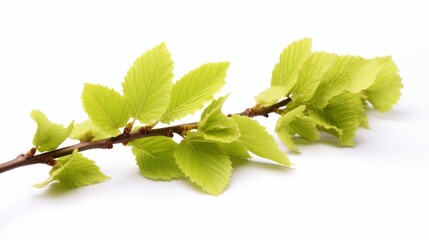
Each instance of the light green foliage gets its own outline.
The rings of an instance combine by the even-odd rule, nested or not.
[[[301,67],[310,55],[312,47],[312,41],[309,37],[301,40],[294,42],[284,49],[280,56],[280,61],[276,64],[274,69],[272,73],[271,86],[281,86],[285,87],[283,96],[289,92],[295,84],[298,78],[298,74],[301,68]]]
[[[311,53],[312,43],[312,39],[306,38],[301,40],[294,42],[284,49],[280,56],[279,63],[276,64],[272,72],[271,87],[262,92],[255,97],[255,101],[261,106],[268,106],[275,103],[281,98],[287,96],[290,91],[294,86],[298,79],[298,74],[302,66],[307,59]]]
[[[286,154],[279,147],[272,135],[257,121],[247,116],[266,115],[273,112],[281,115],[276,124],[275,130],[279,137],[291,151],[299,151],[293,140],[298,136],[311,142],[319,140],[321,130],[339,137],[340,145],[353,146],[353,139],[359,126],[368,127],[368,120],[365,113],[369,102],[379,111],[388,111],[397,103],[403,86],[396,65],[390,57],[367,59],[357,56],[344,56],[323,52],[312,52],[312,40],[306,38],[292,43],[281,53],[279,61],[272,72],[271,86],[255,97],[256,106],[248,109],[241,115],[226,116],[221,109],[228,96],[213,100],[215,95],[225,84],[226,72],[229,66],[228,62],[207,63],[191,71],[173,84],[173,63],[170,53],[163,43],[147,51],[137,58],[126,74],[123,84],[123,95],[110,88],[94,84],[85,84],[82,96],[83,107],[90,119],[79,124],[70,124],[67,128],[49,121],[44,114],[36,110],[30,114],[37,123],[37,131],[32,142],[40,152],[56,149],[67,137],[85,142],[80,149],[107,148],[114,143],[130,144],[141,174],[145,177],[156,180],[171,180],[185,176],[209,194],[220,195],[229,183],[233,167],[247,162],[252,153],[290,168],[291,164]],[[76,149],[71,155],[59,158],[50,172],[50,176],[46,181],[34,186],[43,187],[56,180],[67,189],[101,182],[108,179],[92,161],[82,156]],[[209,101],[213,101],[204,109],[199,122],[168,127],[153,128],[159,122],[167,124],[202,109]],[[131,118],[149,126],[141,127],[133,126],[133,132],[124,131],[121,135],[117,136]],[[178,144],[171,138],[174,132],[184,139]],[[115,136],[110,141],[90,142]],[[289,99],[277,104],[282,97]]]
[[[290,135],[294,135],[297,134],[308,141],[313,142],[320,139],[320,135],[316,125],[317,124],[308,117],[303,115],[299,115],[294,119],[287,125],[285,127],[287,131]]]
[[[367,60],[360,57],[352,56],[338,56],[335,63],[323,77],[320,84],[311,100],[311,106],[319,108],[324,108],[332,97],[334,97],[346,91],[354,93],[358,93],[372,85],[376,77],[382,66],[378,59]]]
[[[274,139],[259,122],[248,117],[235,115],[231,117],[237,122],[241,135],[238,141],[244,145],[251,152],[261,157],[269,159],[289,167],[291,164],[288,158],[284,152],[280,150],[277,144]]]
[[[136,157],[136,161],[142,175],[148,178],[156,180],[169,180],[182,177],[183,175],[176,163],[173,154],[178,144],[170,138],[162,136],[157,137],[152,137],[135,140],[129,143],[133,147],[132,150]]]
[[[39,184],[35,184],[34,187],[41,188],[46,186],[50,183],[54,181],[58,181],[63,187],[68,188],[73,188],[85,186],[94,184],[102,182],[110,178],[101,172],[98,166],[91,160],[85,157],[81,154],[75,149],[71,155],[63,157],[58,159],[56,165],[51,169],[50,173],[50,177],[45,181]]]
[[[47,118],[45,114],[38,110],[34,110],[30,113],[32,118],[37,124],[37,130],[33,138],[33,144],[39,152],[50,151],[56,149],[63,141],[67,139],[73,128],[73,121],[66,129],[61,125],[52,122]]]
[[[218,143],[212,142],[204,139],[192,133],[189,133],[187,138],[181,141],[174,154],[177,163],[187,177],[193,182],[202,187],[202,189],[208,193],[215,195],[221,194],[229,183],[232,170],[230,159]]]
[[[81,97],[83,103],[83,107],[86,112],[93,123],[100,129],[104,132],[108,134],[113,135],[119,134],[119,128],[124,127],[129,119],[129,115],[128,108],[124,99],[119,93],[114,90],[107,87],[96,84],[85,84]]]
[[[255,100],[258,104],[260,106],[265,107],[271,105],[275,103],[281,98],[286,96],[287,92],[286,87],[282,86],[272,86],[267,89],[256,96],[255,95]]]
[[[381,111],[386,111],[391,109],[393,105],[397,103],[400,95],[400,90],[403,86],[396,66],[390,57],[367,59],[357,56],[341,56],[334,54],[322,52],[308,53],[311,49],[311,42],[301,41],[292,44],[285,49],[281,57],[281,63],[277,64],[273,72],[272,87],[260,93],[254,98],[259,106],[267,106],[273,104],[282,97],[290,97],[292,101],[285,110],[286,114],[280,118],[276,130],[280,138],[291,150],[296,151],[297,149],[291,137],[297,134],[309,141],[319,140],[319,129],[338,136],[342,145],[353,146],[353,139],[358,126],[368,128],[368,120],[365,112],[367,101],[371,102],[375,109]],[[291,70],[297,75],[296,81],[281,81],[277,79],[286,79]],[[308,109],[292,117],[294,110],[303,105]],[[285,61],[296,62],[296,59],[301,59],[298,64],[286,66]],[[288,90],[284,90],[284,82],[291,86],[290,95],[283,95],[288,94]],[[294,54],[290,55],[291,49],[295,49]],[[302,54],[300,58],[295,54]]]
[[[295,84],[291,91],[293,101],[297,103],[302,103],[307,101],[311,99],[314,93],[318,87],[324,75],[330,68],[334,64],[336,59],[336,55],[328,53],[322,52],[317,52],[311,54],[300,70],[299,74],[298,79]]]
[[[137,119],[146,124],[152,124],[159,120],[164,113],[170,101],[170,95],[172,87],[173,69],[173,62],[171,59],[171,55],[164,44],[161,44],[150,50],[149,50],[138,58],[128,72],[123,83],[123,89],[124,97],[128,104],[131,117]]]
[[[398,73],[398,68],[390,57],[379,58],[383,65],[375,80],[374,84],[368,88],[364,93],[368,95],[368,100],[378,111],[385,112],[391,110],[393,106],[397,103],[401,94],[400,90],[403,86],[400,75]]]
[[[71,139],[78,140],[81,142],[85,142],[94,141],[107,138],[113,136],[103,132],[88,119],[88,120],[78,124],[74,124],[74,127],[69,137]]]
[[[301,106],[294,109],[289,112],[288,112],[279,118],[276,124],[276,128],[275,129],[277,133],[280,138],[284,143],[291,151],[298,152],[298,149],[292,140],[291,137],[292,134],[288,131],[287,130],[288,125],[296,118],[298,114],[302,114],[302,113],[305,109],[305,105],[301,105]]]
[[[364,112],[364,108],[360,99],[358,96],[350,93],[345,93],[335,97],[331,99],[327,106],[322,110],[324,111],[316,110],[310,111],[310,115],[311,119],[315,121],[319,125],[333,133],[338,136],[342,145],[347,146],[353,146],[353,139],[356,131],[360,124],[360,118]]]
[[[161,122],[166,123],[179,119],[189,114],[191,114],[202,108],[204,104],[213,99],[213,95],[223,87],[225,83],[226,72],[230,63],[224,62],[218,63],[207,63],[191,71],[174,84],[172,89],[170,101],[169,105],[165,113],[161,118]]]
[[[352,93],[358,93],[367,88],[371,86],[374,82],[377,75],[381,69],[382,65],[378,59],[364,59],[360,57],[354,57],[358,59],[353,65],[348,66],[349,70],[348,74],[350,75],[349,83],[345,90]]]
[[[229,118],[221,112],[221,108],[223,104],[227,97],[223,97],[214,101],[203,111],[200,122],[198,125],[198,129],[205,139],[210,140],[228,143],[237,140],[240,135],[239,130],[237,125],[233,119]]]
[[[246,159],[251,158],[251,156],[248,152],[247,148],[242,143],[238,141],[233,141],[235,142],[227,143],[219,143],[219,145],[231,159]]]

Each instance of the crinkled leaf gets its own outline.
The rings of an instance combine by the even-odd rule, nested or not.
[[[315,122],[311,120],[312,119],[308,117],[303,115],[299,115],[286,126],[286,130],[292,135],[298,134],[299,135],[303,138],[311,142],[318,140],[320,137],[320,135]]]
[[[161,122],[166,123],[179,119],[202,108],[204,104],[213,99],[213,95],[217,92],[224,86],[225,82],[226,72],[230,63],[224,62],[218,63],[210,63],[204,64],[200,67],[193,70],[184,76],[173,85],[170,102],[168,107],[165,113],[162,117]]]
[[[198,128],[199,132],[202,133],[205,139],[220,142],[231,142],[237,140],[240,135],[238,127],[234,120],[224,115],[221,111],[222,105],[226,99],[226,97],[222,97],[212,102],[203,112]]]
[[[108,134],[113,135],[119,134],[119,128],[124,127],[129,119],[129,115],[128,108],[124,99],[119,93],[114,90],[107,87],[96,84],[85,84],[83,92],[81,97],[83,104],[85,110],[92,122],[100,129]]]
[[[173,154],[178,144],[171,139],[171,138],[160,136],[158,137],[151,137],[135,140],[129,143],[129,144],[133,146],[132,151],[136,157],[136,161],[142,175],[148,178],[158,180],[169,180],[179,178],[183,176],[181,171],[175,161],[174,155]]]
[[[367,88],[371,86],[374,82],[383,65],[381,64],[379,59],[365,59],[358,57],[354,57],[358,59],[353,64],[349,64],[348,68],[350,76],[350,82],[348,86],[347,86],[345,90],[352,93],[358,93]]]
[[[273,86],[269,88],[260,93],[259,95],[255,96],[255,100],[258,104],[259,105],[263,107],[271,105],[277,102],[280,98],[285,97],[288,92],[287,88],[283,86]]]
[[[98,166],[91,160],[85,157],[81,154],[75,149],[71,155],[59,158],[55,166],[50,170],[50,176],[47,180],[42,183],[33,185],[38,188],[46,187],[50,182],[57,181],[64,187],[67,188],[73,188],[85,186],[94,184],[102,182],[110,178],[101,172]]]
[[[367,88],[373,83],[381,67],[381,65],[378,59],[367,60],[360,57],[352,56],[339,56],[335,63],[324,76],[311,101],[311,106],[319,108],[324,108],[332,97],[336,96],[346,91],[354,93],[358,93]]]
[[[227,117],[221,113],[213,113],[207,120],[203,126],[199,126],[199,132],[202,133],[205,139],[219,142],[223,142],[228,143],[234,141],[238,139],[240,135],[239,129],[236,123],[233,119]]]
[[[285,87],[284,91],[285,93],[283,96],[291,90],[295,84],[298,78],[298,74],[302,66],[309,56],[310,56],[312,47],[312,41],[309,37],[301,40],[294,42],[287,47],[281,54],[279,63],[275,67],[272,73],[271,86],[281,86]]]
[[[218,195],[224,191],[229,182],[232,170],[230,159],[219,145],[218,143],[205,140],[189,132],[187,138],[181,141],[174,153],[177,163],[187,177],[193,182],[202,187],[202,189],[208,193],[215,195]]]
[[[89,119],[79,124],[74,124],[74,127],[69,137],[71,139],[78,140],[81,142],[87,142],[94,141],[107,138],[113,136],[108,134],[107,134],[102,131],[96,126]]]
[[[302,105],[288,112],[279,118],[276,124],[276,128],[275,129],[277,133],[280,138],[284,143],[291,151],[298,152],[298,149],[292,140],[290,134],[287,130],[287,126],[296,118],[298,114],[301,114],[305,109],[305,107],[306,106]]]
[[[310,56],[303,65],[300,70],[298,78],[294,86],[291,91],[292,95],[293,102],[299,104],[307,101],[311,99],[314,93],[318,87],[324,75],[330,68],[334,64],[337,57],[335,54],[331,54],[323,52],[317,52],[310,55]]]
[[[368,88],[365,92],[368,97],[368,101],[373,105],[375,109],[379,111],[384,112],[388,111],[392,109],[393,105],[397,104],[401,94],[400,90],[404,86],[401,82],[401,78],[398,72],[398,68],[390,57],[386,57],[379,59],[383,64],[381,69],[377,76],[375,81],[373,85]]]
[[[288,158],[284,152],[279,149],[279,147],[272,136],[268,133],[264,127],[259,124],[259,122],[248,117],[235,115],[231,117],[237,122],[241,135],[238,141],[244,145],[251,152],[261,157],[269,159],[289,167],[291,164]]]
[[[328,104],[323,110],[309,109],[309,115],[311,119],[319,125],[335,135],[339,137],[341,144],[345,146],[353,146],[353,142],[354,136],[360,124],[360,118],[363,113],[364,109],[362,103],[360,99],[357,95],[349,93],[345,93],[332,98]]]
[[[131,117],[140,120],[142,123],[151,124],[159,120],[164,113],[170,101],[170,95],[172,87],[173,69],[173,62],[171,59],[171,55],[164,43],[163,43],[147,51],[136,60],[129,70],[122,85],[123,89],[124,97],[129,107]]]
[[[204,110],[201,116],[200,123],[202,125],[204,125],[207,120],[209,119],[212,114],[216,113],[221,112],[222,108],[222,107],[228,96],[229,95],[222,97],[212,101]]]
[[[34,110],[30,113],[32,118],[37,124],[37,129],[35,134],[33,138],[33,144],[39,152],[50,151],[56,149],[70,134],[73,128],[73,121],[66,129],[61,125],[52,122],[47,118],[45,114],[38,110]]]

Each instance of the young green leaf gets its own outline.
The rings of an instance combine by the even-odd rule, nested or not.
[[[229,64],[225,62],[218,63],[210,63],[204,64],[200,67],[193,70],[184,76],[173,85],[170,102],[168,107],[161,119],[161,122],[166,123],[179,119],[202,108],[205,103],[213,99],[213,95],[217,92],[224,86],[226,74]]]
[[[94,184],[102,182],[110,178],[101,172],[98,166],[91,160],[80,154],[76,148],[71,155],[63,157],[58,159],[56,165],[52,168],[50,172],[50,176],[47,180],[42,183],[33,185],[34,187],[41,188],[46,186],[50,183],[54,181],[58,181],[63,187],[68,188],[75,188]]]
[[[358,59],[347,66],[349,71],[350,77],[350,82],[345,90],[352,93],[358,93],[367,88],[371,86],[374,82],[383,65],[379,59],[365,59],[358,57],[354,57]]]
[[[208,193],[215,195],[221,194],[229,183],[232,170],[230,159],[219,145],[218,143],[212,142],[199,137],[192,133],[188,133],[188,136],[180,142],[174,154],[177,163],[187,177],[193,182],[202,187],[202,189]]]
[[[256,96],[255,95],[255,100],[258,104],[260,106],[265,107],[273,104],[277,102],[280,98],[285,97],[288,92],[284,86],[273,86],[265,90]]]
[[[129,107],[131,117],[140,120],[140,122],[147,124],[151,124],[159,120],[165,111],[170,101],[170,95],[172,87],[173,69],[173,63],[170,52],[167,49],[164,43],[163,43],[148,51],[147,51],[136,60],[134,64],[129,70],[122,85],[123,85],[123,89],[124,97]]]
[[[63,141],[67,139],[73,128],[74,120],[66,129],[61,125],[52,122],[47,118],[45,114],[38,110],[33,110],[30,115],[37,124],[37,130],[33,138],[33,144],[39,152],[55,150]]]
[[[368,101],[373,105],[375,109],[379,111],[384,112],[388,111],[392,109],[393,105],[397,104],[401,94],[400,90],[403,86],[400,75],[398,73],[398,68],[390,57],[385,57],[380,59],[383,64],[381,69],[377,76],[375,81],[373,85],[368,88],[365,93],[368,97]]]
[[[241,142],[237,141],[232,141],[234,142],[226,143],[219,143],[219,145],[231,159],[246,159],[251,158],[251,156],[248,152],[247,148]]]
[[[81,142],[87,142],[94,141],[107,138],[113,136],[108,134],[107,134],[102,131],[96,126],[89,119],[79,124],[74,124],[74,127],[69,137],[71,139],[78,140]]]
[[[310,56],[303,65],[300,70],[298,78],[294,86],[291,91],[292,95],[293,102],[299,104],[307,101],[311,99],[314,93],[318,87],[324,75],[330,68],[334,64],[337,57],[335,54],[331,54],[323,52],[317,52],[310,55]]]
[[[119,93],[114,90],[107,87],[96,84],[85,84],[83,92],[81,97],[83,104],[84,109],[93,123],[100,129],[104,132],[110,135],[115,135],[120,133],[119,128],[124,127],[129,119],[128,108],[124,99]]]
[[[135,140],[129,143],[133,147],[132,149],[133,153],[136,157],[137,164],[140,170],[140,173],[145,177],[156,180],[169,180],[179,178],[183,176],[181,171],[175,161],[173,154],[178,144],[170,138],[161,136],[159,137],[152,137]]]
[[[309,56],[310,56],[312,47],[312,41],[309,37],[301,40],[294,42],[284,49],[280,56],[280,61],[276,65],[272,73],[271,86],[281,86],[285,87],[283,96],[287,94],[291,90],[295,84],[298,78],[298,74],[302,66]]]
[[[245,116],[232,115],[232,118],[237,122],[241,135],[238,141],[244,145],[251,152],[261,157],[269,159],[277,162],[290,168],[291,164],[288,158],[284,152],[280,150],[277,144],[272,136],[268,133],[264,127],[260,125],[257,121]]]
[[[221,97],[215,100],[214,100],[206,107],[201,115],[200,122],[201,125],[204,125],[207,120],[209,119],[212,114],[221,112],[224,102],[227,100],[228,96],[229,95],[222,97]]]
[[[223,142],[228,143],[236,140],[239,138],[240,134],[238,127],[236,123],[233,119],[227,117],[223,114],[219,112],[220,113],[215,113],[210,116],[207,120],[203,126],[199,125],[199,132],[202,133],[205,139],[219,142]]]
[[[302,105],[288,112],[279,118],[276,124],[276,128],[275,129],[277,133],[280,138],[284,143],[291,151],[298,152],[298,149],[294,143],[291,138],[291,134],[287,131],[287,126],[296,118],[298,114],[302,114],[302,113],[305,109],[305,105]]]
[[[308,117],[303,115],[297,115],[295,119],[290,122],[286,127],[286,129],[290,135],[294,135],[297,134],[308,141],[313,142],[320,139],[320,135],[316,125],[317,124]]]
[[[234,120],[226,116],[221,112],[221,108],[223,104],[227,97],[222,97],[212,102],[203,112],[198,128],[199,132],[202,133],[205,139],[220,142],[224,142],[228,143],[237,140],[240,135],[238,127]]]
[[[360,124],[360,117],[364,109],[362,103],[360,99],[357,95],[349,93],[345,93],[335,97],[331,99],[329,103],[323,110],[309,109],[309,115],[311,119],[319,125],[326,129],[331,133],[339,137],[341,144],[345,146],[353,146],[353,142],[354,136]]]
[[[335,63],[324,76],[312,98],[310,105],[313,107],[324,108],[332,97],[336,96],[346,91],[353,93],[358,93],[372,85],[376,77],[382,66],[378,59],[367,60],[360,57],[352,56],[339,56]]]

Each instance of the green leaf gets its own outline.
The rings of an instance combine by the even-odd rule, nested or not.
[[[319,125],[326,129],[331,133],[339,137],[341,144],[345,146],[352,146],[355,144],[353,142],[354,136],[360,124],[361,124],[360,119],[363,113],[364,109],[362,103],[360,99],[357,95],[349,93],[345,93],[335,97],[331,99],[327,106],[322,110],[309,109],[309,115],[311,119]]]
[[[94,141],[107,138],[113,136],[103,132],[88,119],[88,120],[78,124],[74,124],[74,127],[69,137],[71,139],[78,140],[81,142],[87,142]]]
[[[323,52],[317,52],[310,55],[310,56],[303,65],[300,70],[298,78],[294,86],[291,91],[292,95],[293,102],[297,104],[305,102],[311,99],[314,93],[318,87],[324,75],[330,68],[334,64],[337,57],[335,54],[331,54]]]
[[[177,163],[187,177],[193,182],[202,187],[202,189],[208,193],[215,195],[218,195],[224,191],[229,182],[232,170],[230,159],[219,145],[218,143],[212,142],[197,136],[189,132],[187,138],[181,141],[174,154]]]
[[[200,124],[203,125],[205,124],[212,114],[221,112],[222,110],[223,105],[226,100],[228,96],[229,95],[222,97],[221,97],[215,100],[214,100],[206,107],[201,115]]]
[[[232,118],[237,122],[241,135],[238,141],[243,144],[250,151],[258,156],[272,160],[289,167],[292,166],[288,158],[284,152],[280,150],[277,144],[274,139],[259,122],[248,117],[243,116],[233,115]]]
[[[305,105],[302,105],[288,112],[279,118],[276,124],[276,128],[275,129],[277,133],[280,138],[284,143],[291,151],[298,152],[298,149],[292,140],[289,131],[287,131],[287,126],[296,118],[298,114],[302,114],[302,113],[305,109]]]
[[[273,104],[277,102],[280,98],[285,97],[288,92],[287,88],[283,86],[273,86],[269,88],[260,93],[259,95],[255,96],[255,100],[260,106],[265,107]]]
[[[376,78],[373,85],[368,88],[365,92],[368,97],[368,101],[373,105],[375,109],[379,111],[384,112],[391,110],[395,104],[397,104],[401,94],[400,90],[404,86],[401,82],[401,78],[398,72],[398,68],[390,57],[379,58],[383,64],[381,69]]]
[[[33,138],[33,144],[39,152],[50,151],[56,149],[63,141],[67,139],[73,128],[74,121],[70,123],[70,124],[66,129],[61,125],[52,122],[47,118],[45,114],[38,110],[34,110],[30,113],[32,118],[37,124],[37,130]]]
[[[223,104],[227,97],[222,97],[212,102],[203,112],[198,128],[199,132],[202,133],[205,139],[215,141],[228,143],[237,140],[240,135],[238,127],[234,120],[226,116],[221,112],[221,108]]]
[[[382,66],[378,59],[367,60],[360,57],[352,56],[339,56],[335,63],[323,78],[312,99],[311,105],[318,108],[324,108],[332,97],[336,96],[346,91],[354,93],[358,93],[372,85],[376,77]]]
[[[309,37],[301,40],[294,42],[284,49],[280,56],[280,61],[275,67],[272,73],[271,86],[283,86],[286,94],[292,89],[296,82],[298,78],[298,74],[302,66],[309,56],[310,56],[312,47],[312,41]]]
[[[358,93],[367,88],[371,86],[374,82],[383,65],[381,64],[379,59],[365,59],[358,57],[354,57],[358,59],[348,66],[349,70],[350,78],[350,83],[345,90],[354,93]]]
[[[164,43],[163,43],[148,51],[147,51],[136,60],[134,64],[129,70],[122,85],[123,89],[124,97],[128,104],[131,117],[140,120],[140,122],[147,124],[152,124],[160,119],[164,113],[170,101],[170,95],[172,87],[173,69],[173,63],[170,52],[167,49]]]
[[[173,154],[178,144],[170,138],[162,136],[156,137],[151,137],[135,140],[129,143],[133,147],[132,150],[136,157],[137,165],[139,166],[140,172],[143,176],[151,179],[158,180],[169,180],[179,178],[183,176],[181,171],[175,161]]]
[[[232,141],[234,142],[226,143],[219,143],[219,145],[231,159],[246,159],[251,158],[251,156],[248,152],[247,148],[241,142],[237,141]]]
[[[71,155],[59,158],[55,166],[51,169],[50,173],[50,177],[44,182],[39,184],[35,184],[34,187],[41,188],[46,186],[50,183],[54,181],[58,181],[63,187],[68,188],[73,188],[85,186],[94,184],[102,182],[110,178],[101,172],[98,166],[91,160],[80,154],[76,148]]]
[[[286,126],[286,130],[290,133],[289,134],[293,135],[297,134],[308,141],[313,142],[317,140],[319,140],[320,136],[318,129],[317,131],[316,123],[313,121],[308,117],[303,115],[299,115]]]
[[[111,135],[116,135],[120,133],[119,128],[124,127],[129,119],[129,115],[128,108],[124,99],[119,93],[114,90],[107,87],[96,84],[90,84],[86,83],[81,97],[83,104],[84,109],[93,123],[100,129],[104,132]]]
[[[214,113],[206,121],[205,125],[201,126],[199,124],[199,130],[203,135],[204,139],[215,141],[228,143],[234,141],[238,139],[240,135],[239,129],[236,123],[233,119],[227,117],[221,113]]]
[[[223,87],[225,83],[226,72],[230,63],[224,62],[219,63],[210,63],[204,64],[200,67],[193,70],[184,76],[173,85],[170,102],[165,114],[161,117],[161,122],[166,123],[179,119],[189,114],[191,114],[202,108],[204,104],[213,99],[213,95]]]
[[[316,125],[326,130],[330,130],[332,129],[337,135],[338,137],[341,133],[342,135],[342,130],[338,127],[334,124],[336,124],[332,119],[328,117],[328,115],[324,113],[324,111],[320,109],[315,108],[313,109],[309,109],[307,110],[309,117],[312,121],[316,123]]]

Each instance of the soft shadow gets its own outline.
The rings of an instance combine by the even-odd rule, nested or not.
[[[56,182],[49,185],[48,188],[39,195],[37,196],[44,198],[55,198],[64,197],[72,194],[78,191],[76,190],[78,189],[72,189],[63,187],[60,183]]]
[[[393,109],[387,112],[380,112],[371,107],[366,110],[366,113],[369,119],[374,118],[392,121],[403,121],[401,122],[407,121],[414,118],[412,117],[419,113],[413,112],[410,110],[398,109],[394,107]]]
[[[271,171],[282,172],[289,172],[293,171],[293,168],[289,168],[275,163],[263,162],[251,160],[241,159],[236,159],[232,161],[232,165],[234,170],[244,167],[250,167],[254,168],[263,169]]]
[[[314,142],[312,142],[308,141],[301,137],[294,137],[293,140],[296,145],[301,146],[307,146],[317,144],[322,144],[337,147],[342,147],[339,143],[339,141],[337,137],[332,135],[325,132],[320,132],[320,139]]]

